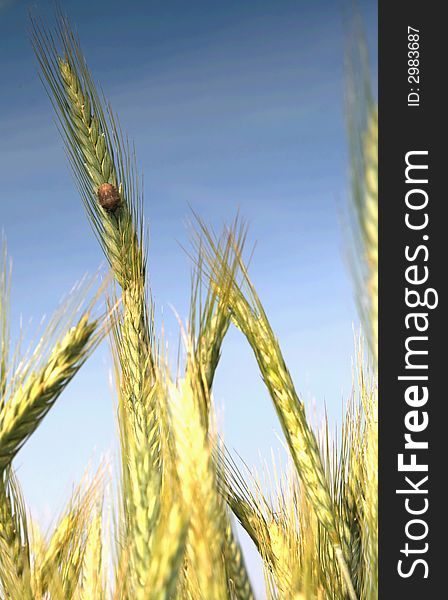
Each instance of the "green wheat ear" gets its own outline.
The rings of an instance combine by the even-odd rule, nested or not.
[[[123,290],[131,288],[138,281],[145,277],[145,259],[143,245],[142,197],[139,179],[136,172],[135,153],[123,136],[115,117],[107,103],[99,95],[77,40],[65,18],[59,13],[54,39],[36,20],[32,20],[32,42],[46,88],[56,112],[72,170],[93,229],[118,282]]]
[[[148,299],[146,287],[146,260],[140,184],[135,165],[135,155],[122,135],[116,119],[104,100],[100,98],[77,40],[64,16],[59,15],[55,43],[37,22],[33,21],[33,43],[47,89],[57,114],[71,165],[91,224],[121,290],[121,308],[113,330],[113,345],[119,384],[119,418],[122,464],[123,535],[126,541],[123,545],[123,558],[118,561],[128,563],[128,576],[124,577],[129,593],[137,597],[145,594],[148,563],[151,557],[157,523],[161,513],[162,464],[160,430],[159,391],[156,379],[157,352],[152,331],[152,304]]]

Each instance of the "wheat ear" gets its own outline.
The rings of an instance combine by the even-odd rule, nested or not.
[[[54,593],[56,598],[70,598],[79,591],[89,530],[91,526],[93,511],[98,502],[103,476],[100,469],[90,482],[83,480],[74,491],[64,513],[53,531],[49,543],[41,539],[41,549],[34,558],[35,584],[36,595],[49,593],[52,599]]]
[[[103,502],[99,501],[94,509],[93,514],[87,532],[87,538],[83,560],[82,575],[82,586],[80,594],[80,600],[106,600],[103,566],[103,538],[102,540],[103,528],[102,524],[103,518]]]
[[[29,540],[26,511],[20,487],[11,467],[7,467],[0,475],[0,591],[3,586],[3,593],[5,597],[15,597],[15,594],[27,600],[31,600],[32,595],[30,575],[30,559]]]
[[[225,532],[224,555],[228,588],[232,599],[237,600],[254,600],[254,596],[244,559],[240,545],[229,520],[227,520]]]
[[[182,506],[179,502],[174,502],[167,512],[159,522],[154,535],[153,554],[147,572],[145,591],[138,597],[142,600],[170,600],[175,592],[178,580],[178,576],[184,555],[188,529],[188,519]]]
[[[60,394],[79,369],[101,338],[98,334],[98,320],[90,321],[88,315],[84,315],[75,326],[71,328],[53,349],[46,364],[42,367],[31,372],[25,380],[6,402],[0,414],[0,470],[5,468],[12,460],[21,447],[39,425],[44,417],[51,408]]]
[[[115,348],[120,367],[120,418],[123,470],[123,498],[126,514],[126,552],[131,555],[126,559],[135,576],[134,587],[144,589],[144,574],[151,547],[151,539],[158,513],[161,479],[160,445],[158,427],[151,317],[145,294],[146,259],[143,244],[142,198],[135,168],[135,158],[123,136],[111,111],[104,109],[77,41],[65,19],[59,16],[58,38],[63,51],[59,52],[49,36],[35,22],[34,27],[34,44],[49,91],[58,114],[69,157],[89,218],[122,292],[121,302],[123,310],[115,330]]]

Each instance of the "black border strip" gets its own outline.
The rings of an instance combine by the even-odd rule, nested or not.
[[[445,338],[448,334],[445,297],[442,292],[447,266],[445,241],[448,237],[447,194],[448,172],[448,96],[442,89],[446,84],[447,33],[448,23],[442,15],[443,2],[380,0],[379,6],[379,560],[380,599],[404,598],[417,600],[448,597],[447,587],[448,563],[445,542],[448,532],[448,486],[447,467],[448,421],[446,415],[448,400],[444,375],[448,368]],[[413,309],[406,305],[405,287],[418,291],[422,297],[426,288],[434,288],[438,293],[438,308],[417,307]],[[408,64],[409,56],[408,26],[418,29],[418,81],[409,80]],[[412,428],[424,422],[426,412],[429,424],[421,432],[412,432],[412,439],[428,443],[428,449],[404,449],[407,424]],[[428,205],[420,210],[410,210],[406,205],[406,194],[412,189],[421,189],[428,194]],[[404,454],[403,463],[410,463],[414,453],[417,464],[428,465],[428,471],[399,472],[398,454]],[[411,182],[406,183],[406,154],[412,151],[428,151],[427,155],[408,155],[408,161],[428,165],[427,171],[414,169],[408,172]],[[427,355],[408,355],[409,363],[429,366],[425,368],[406,369],[406,338],[412,349],[428,351]],[[428,226],[421,230],[412,230],[404,224],[407,211],[415,224],[427,214]],[[426,319],[408,318],[408,329],[405,320],[407,314],[416,312],[426,313],[428,326],[425,332],[416,331],[416,320],[422,328]],[[411,386],[417,386],[417,404],[411,407],[405,400],[405,391]],[[395,490],[412,489],[405,476],[417,485],[425,476],[429,478],[417,487],[422,493],[397,494]],[[428,282],[410,285],[406,278],[406,268],[416,266],[408,272],[408,279],[421,278],[428,267]],[[408,106],[408,93],[419,93],[419,106]],[[407,197],[409,202],[424,202],[424,193],[416,192]],[[418,398],[424,394],[423,385],[428,387],[428,401],[418,406]],[[398,380],[399,376],[427,376],[428,380]],[[427,247],[428,255],[422,247],[412,261],[405,256],[406,245],[410,256],[414,256],[419,246]],[[423,520],[429,529],[421,540],[410,539],[408,534],[417,538],[426,532],[425,524],[411,520]],[[422,510],[427,504],[427,510],[419,516],[406,510]],[[427,340],[408,340],[412,336],[427,336]],[[398,572],[400,559],[402,572],[410,576],[402,577]],[[435,294],[429,293],[428,300],[435,300]],[[427,178],[429,183],[415,182]]]

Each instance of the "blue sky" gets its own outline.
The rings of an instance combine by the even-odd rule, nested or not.
[[[345,239],[339,216],[347,197],[347,156],[343,105],[344,83],[344,1],[170,1],[66,1],[62,5],[78,31],[89,65],[135,144],[145,183],[145,213],[151,232],[149,269],[159,322],[163,318],[169,342],[177,345],[178,327],[171,306],[183,317],[187,317],[190,263],[180,245],[188,244],[189,205],[217,229],[237,211],[250,223],[249,240],[258,242],[250,271],[283,349],[298,389],[319,420],[326,402],[331,418],[336,420],[350,391],[354,325],[357,319],[344,252]],[[0,1],[0,227],[5,231],[13,264],[13,325],[51,313],[60,299],[85,272],[94,273],[103,260],[76,193],[53,118],[52,110],[41,84],[27,34],[29,8],[51,20],[53,2]],[[114,445],[114,395],[109,382],[110,360],[106,344],[89,361],[15,461],[28,503],[45,521],[59,509],[91,458],[94,463]],[[239,332],[231,332],[225,344],[215,392],[227,443],[252,464],[260,465],[271,449],[281,447],[280,430],[251,353]],[[376,1],[359,3],[372,53],[376,57]]]

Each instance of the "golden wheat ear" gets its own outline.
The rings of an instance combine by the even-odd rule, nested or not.
[[[95,510],[100,500],[104,481],[103,469],[102,466],[92,478],[85,476],[73,493],[61,517],[52,532],[48,541],[35,529],[34,535],[37,539],[34,544],[35,551],[33,558],[33,584],[36,597],[52,597],[55,593],[55,598],[74,598],[83,591],[84,574],[86,567],[86,553],[90,533],[93,521],[96,515]]]
[[[103,527],[103,498],[99,497],[94,505],[88,526],[82,566],[80,600],[105,600],[106,596],[106,586],[105,577],[103,539],[104,532]]]
[[[26,441],[38,427],[61,393],[107,332],[106,320],[104,316],[91,317],[97,301],[103,290],[101,285],[90,301],[86,303],[86,298],[90,293],[94,280],[82,282],[69,296],[50,320],[33,349],[21,354],[20,345],[16,347],[12,360],[9,359],[9,324],[8,301],[10,284],[6,253],[3,257],[0,297],[2,328],[2,357],[0,416],[0,472],[10,465],[14,457]]]
[[[375,600],[378,596],[378,413],[378,389],[375,369],[369,370],[362,356],[361,344],[359,344],[355,385],[357,397],[347,411],[346,420],[342,434],[345,442],[344,460],[341,466],[341,485],[344,492],[345,507],[341,507],[342,518],[352,530],[352,543],[353,569],[356,573],[360,597],[370,600]]]
[[[0,593],[1,597],[16,599],[21,597],[25,600],[31,600],[32,594],[30,575],[30,553],[28,528],[26,510],[19,483],[11,467],[7,467],[0,475]]]
[[[225,508],[217,491],[215,470],[212,456],[213,438],[203,421],[202,407],[208,402],[204,403],[203,394],[208,392],[204,390],[200,367],[196,361],[190,341],[186,340],[187,364],[184,378],[174,382],[167,376],[166,383],[171,427],[176,457],[175,466],[179,483],[179,492],[183,506],[189,518],[189,524],[186,545],[186,555],[197,586],[198,597],[222,599],[227,598],[227,591],[223,559]]]
[[[24,355],[17,369],[13,372],[9,371],[5,386],[5,390],[0,411],[0,471],[7,467],[26,441],[38,427],[61,393],[107,333],[107,321],[104,315],[96,318],[92,316],[98,296],[102,294],[102,286],[86,306],[85,299],[90,290],[92,282],[86,282],[73,292],[51,319],[33,350]]]

